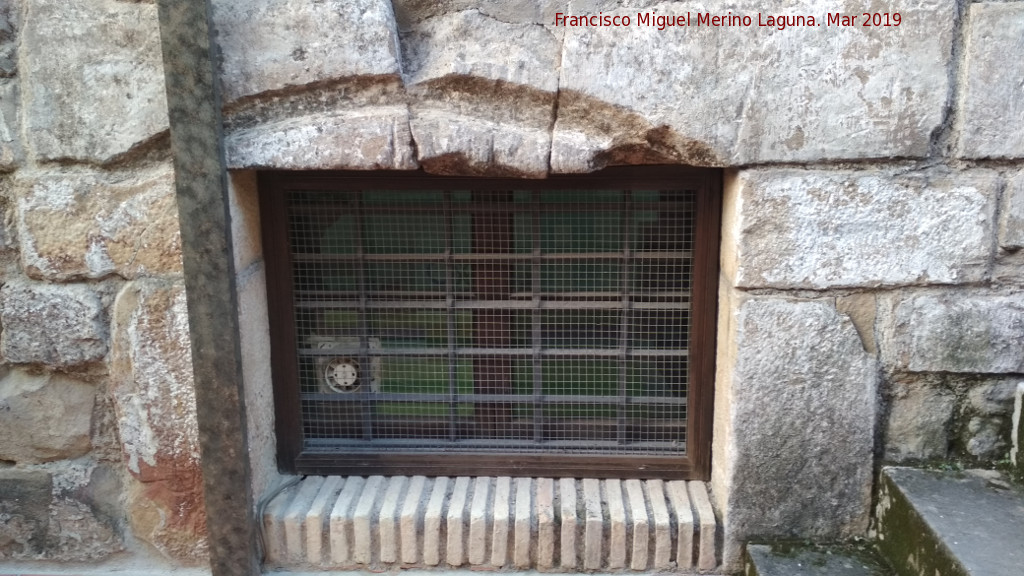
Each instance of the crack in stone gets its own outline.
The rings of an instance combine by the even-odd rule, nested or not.
[[[967,49],[966,42],[967,30],[970,23],[970,11],[968,7],[972,0],[956,0],[953,7],[953,34],[947,74],[948,85],[946,102],[943,108],[941,121],[930,136],[929,157],[947,157],[956,153],[957,137],[963,127],[959,108],[961,104],[966,82],[966,65]]]
[[[992,281],[996,274],[997,263],[999,259],[1000,247],[1000,224],[1002,216],[1002,208],[1003,200],[1008,191],[1009,183],[1005,174],[1000,173],[998,182],[996,186],[994,205],[991,222],[993,223],[991,245],[987,263],[983,275],[983,279],[987,281]]]
[[[444,11],[417,18],[413,18],[408,22],[412,26],[422,24],[431,20],[461,14],[470,13],[474,13],[499,23],[514,26],[538,26],[547,28],[547,24],[540,22],[515,22],[504,20],[485,11],[479,7],[474,7],[445,12]],[[396,29],[400,31],[412,31],[411,29],[401,30],[396,21]]]

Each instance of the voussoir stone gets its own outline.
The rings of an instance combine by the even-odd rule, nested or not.
[[[62,0],[26,0],[27,13],[21,48],[22,93],[28,137],[37,156],[45,160],[69,159],[97,163],[109,161],[166,131],[168,127],[167,108],[156,4],[102,0],[69,3]]]
[[[399,72],[398,38],[391,3],[387,0],[326,0],[315,2],[300,0],[214,0],[213,11],[218,43],[223,55],[221,74],[225,102],[229,103],[244,97],[299,86],[353,77],[396,76]]]
[[[973,158],[993,157],[1000,158],[1024,158],[1024,41],[1024,4],[1013,2],[1000,3],[970,3],[966,38],[965,75],[961,109],[960,155],[964,157]]]
[[[327,169],[371,170],[376,169],[414,169],[418,167],[413,150],[407,108],[402,105],[310,115],[259,124],[255,126],[233,131],[224,139],[228,168]]]
[[[423,108],[413,113],[411,128],[417,144],[418,159],[426,171],[437,174],[490,176],[512,176],[542,178],[548,173],[547,159],[551,135],[545,130],[479,119],[471,118],[441,110]]]
[[[88,453],[91,447],[90,438],[95,392],[92,386],[59,374],[33,373],[14,368],[0,378],[0,439],[0,459],[22,463],[35,463],[74,458]]]
[[[795,301],[772,298],[743,299],[732,313],[736,359],[733,374],[726,386],[731,387],[728,443],[730,451],[727,514],[727,538],[767,537],[842,538],[862,533],[867,527],[870,508],[876,402],[876,363],[872,355],[865,352],[853,323],[827,300]],[[727,565],[736,559],[724,558]]]
[[[108,332],[106,326],[106,317],[100,295],[88,285],[57,285],[16,280],[6,283],[0,291],[0,323],[3,327],[0,350],[5,360],[12,363],[39,363],[54,367],[67,367],[102,360],[108,350]]]
[[[954,174],[939,170],[907,174],[866,171],[817,172],[790,170],[752,170],[739,174],[738,255],[737,286],[748,288],[822,289],[836,287],[869,287],[920,284],[949,284],[981,281],[990,257],[998,178],[986,169]]]
[[[931,132],[941,125],[947,94],[955,5],[933,0],[899,0],[886,6],[886,11],[902,13],[902,27],[825,26],[821,21],[828,13],[860,14],[840,0],[787,0],[768,7],[756,0],[742,0],[714,10],[716,15],[748,15],[752,26],[696,27],[697,13],[707,13],[709,6],[695,2],[663,3],[625,9],[615,0],[588,3],[588,13],[631,16],[632,25],[628,28],[588,26],[566,28],[562,56],[558,119],[553,136],[551,163],[553,172],[586,172],[610,162],[654,161],[709,165],[745,164],[754,162],[923,156],[929,153]],[[758,26],[758,13],[814,16],[815,26],[780,29]],[[691,27],[658,29],[654,26],[636,26],[637,14],[655,11],[660,15],[691,15]],[[925,28],[914,22],[930,22]]]
[[[19,181],[17,197],[17,226],[22,247],[21,256],[25,273],[34,278],[62,281],[83,278],[102,278],[113,273],[129,279],[141,276],[181,273],[180,236],[172,170],[167,165],[154,172],[120,176],[92,174],[49,174]]]
[[[429,173],[541,177],[547,174],[555,100],[558,87],[559,37],[543,26],[498,20],[476,9],[438,15],[412,24],[401,32],[404,76],[409,97],[410,121],[420,163]]]
[[[895,304],[893,311],[887,314],[892,320],[886,320],[888,336],[883,339],[883,356],[891,364],[899,368],[915,372],[996,373],[1024,373],[1024,356],[1021,352],[1024,339],[1024,294],[1002,295],[925,294],[909,297]]]
[[[152,280],[138,280],[126,284],[116,298],[113,312],[111,362],[111,391],[119,421],[120,440],[131,478],[128,485],[129,515],[133,533],[167,556],[189,563],[203,561],[207,551],[202,482],[185,292],[182,284]]]

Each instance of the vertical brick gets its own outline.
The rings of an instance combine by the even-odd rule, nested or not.
[[[329,523],[330,560],[333,565],[342,566],[351,562],[354,535],[353,518],[353,507],[365,484],[365,480],[361,477],[349,477],[346,482],[331,511]]]
[[[630,562],[630,568],[634,570],[645,570],[648,564],[649,536],[649,528],[648,519],[641,481],[635,479],[625,480],[624,486],[627,494],[633,535]]]
[[[441,559],[441,524],[446,494],[450,479],[446,477],[438,477],[434,481],[430,498],[427,505],[424,517],[423,552],[423,563],[429,566],[435,566],[439,564]]]
[[[306,516],[323,482],[323,477],[310,476],[301,482],[296,494],[283,517],[286,555],[287,560],[291,562],[301,562],[304,558],[304,537],[303,532]]]
[[[679,570],[689,570],[694,566],[693,551],[694,519],[685,481],[672,481],[665,484],[672,507],[672,511],[675,516],[678,529],[676,563]]]
[[[373,521],[372,514],[378,495],[385,480],[383,476],[371,476],[366,482],[353,514],[353,535],[352,560],[357,563],[367,565],[372,561],[372,525]]]
[[[583,559],[583,568],[587,570],[601,569],[602,557],[602,543],[603,517],[601,507],[600,481],[596,479],[583,479],[583,492],[585,511],[585,529]]]
[[[284,516],[298,488],[294,486],[286,488],[269,502],[264,510],[262,519],[263,527],[265,551],[268,562],[275,563],[284,561],[286,557],[286,550],[284,530]]]
[[[531,487],[532,481],[528,478],[516,478],[516,495],[514,529],[514,564],[520,568],[528,568],[531,564],[530,552],[532,519],[531,514]]]
[[[326,478],[311,506],[305,520],[306,550],[306,558],[309,564],[316,566],[321,564],[323,555],[323,547],[325,522],[329,517],[329,507],[333,506],[344,483],[344,479],[339,476],[331,476]]]
[[[671,532],[670,519],[665,497],[663,480],[646,480],[646,486],[651,508],[651,515],[654,527],[655,541],[654,556],[652,570],[665,570],[671,567]]]
[[[493,510],[493,521],[491,551],[491,564],[498,567],[504,566],[507,558],[510,512],[511,478],[507,477],[498,477],[495,483]]]
[[[395,563],[398,559],[398,541],[399,535],[397,523],[397,514],[402,495],[408,481],[408,477],[402,476],[391,477],[382,500],[378,521],[380,561],[384,563]]]
[[[617,569],[626,567],[627,541],[627,533],[626,514],[622,496],[622,485],[620,480],[616,479],[604,480],[605,498],[608,508],[609,535],[608,568]]]
[[[537,526],[538,532],[536,549],[536,567],[540,569],[551,569],[554,565],[555,536],[554,497],[554,481],[549,478],[541,478],[536,481],[535,513],[537,520]],[[573,531],[575,528],[575,518],[573,518]]]
[[[486,477],[477,477],[474,483],[473,496],[470,514],[470,524],[468,544],[468,559],[470,564],[475,565],[483,564],[486,560],[487,528],[488,524],[487,511],[489,500],[491,479]]]
[[[559,491],[561,516],[560,539],[561,548],[560,553],[560,561],[562,569],[573,570],[577,565],[577,548],[576,539],[578,522],[577,509],[577,498],[576,481],[571,478],[561,478],[559,482]]]
[[[408,564],[416,563],[419,558],[417,542],[417,525],[419,521],[419,512],[422,502],[423,494],[428,480],[423,476],[414,476],[411,481],[401,510],[400,523],[401,547],[401,562]]]
[[[465,540],[466,508],[471,479],[467,477],[458,477],[455,481],[446,520],[447,524],[447,538],[446,563],[452,566],[461,566],[466,560]]]
[[[701,571],[714,569],[717,565],[715,545],[715,535],[717,524],[711,504],[705,482],[691,481],[688,485],[690,497],[697,514],[699,529],[699,544],[698,567]]]

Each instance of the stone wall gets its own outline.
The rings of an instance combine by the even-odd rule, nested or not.
[[[234,169],[413,169],[437,173],[543,177],[551,173],[586,172],[611,164],[676,163],[727,168],[713,484],[726,521],[726,567],[734,566],[739,543],[750,537],[842,538],[866,533],[873,477],[877,463],[940,460],[987,463],[1006,459],[1013,388],[1024,376],[1020,218],[1024,153],[1023,68],[1024,4],[901,0],[886,7],[903,15],[901,27],[727,28],[657,29],[553,26],[555,14],[726,11],[753,15],[769,6],[745,1],[720,6],[688,2],[574,0],[565,2],[394,1],[324,2],[218,0],[214,5],[223,65],[228,163]],[[769,7],[777,14],[854,13],[848,3],[791,0]]]
[[[134,554],[152,565],[205,563],[205,528],[186,312],[156,10],[154,3],[108,1],[0,0],[0,205],[4,211],[0,235],[0,479],[0,562],[18,560],[93,561]]]
[[[213,0],[221,59],[227,160],[234,173],[237,237],[259,238],[252,169],[423,169],[431,173],[539,177],[618,164],[685,164],[726,168],[712,495],[725,523],[725,567],[734,567],[740,543],[751,537],[838,538],[865,534],[874,470],[881,461],[1002,461],[1008,453],[1013,394],[1024,370],[1024,1],[894,0],[886,9],[902,13],[902,26],[886,28],[569,28],[553,26],[555,13],[690,13],[859,14],[861,7],[836,0],[711,3],[634,0],[394,0]],[[151,554],[178,564],[203,563],[205,544],[194,403],[156,11],[151,1],[0,0],[0,357],[0,558],[91,560],[118,554]],[[237,252],[246,354],[246,396],[262,415],[269,412],[265,361],[263,273],[255,239]],[[271,421],[250,420],[256,494],[274,484]]]

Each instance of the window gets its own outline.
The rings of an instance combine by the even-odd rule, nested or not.
[[[606,170],[597,174],[533,180],[456,178],[410,173],[265,173],[260,184],[271,323],[279,460],[283,469],[305,473],[480,474],[704,478],[708,475],[720,188],[718,171],[651,168]]]

